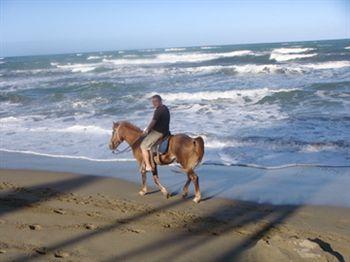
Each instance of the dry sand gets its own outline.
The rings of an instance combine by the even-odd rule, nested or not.
[[[177,191],[170,199],[165,199],[160,192],[155,191],[143,197],[138,195],[139,185],[112,178],[40,171],[0,170],[0,261],[188,261],[350,261],[350,208],[319,206],[279,206],[265,205],[214,198],[206,199],[199,204],[192,203],[191,198],[183,199]]]

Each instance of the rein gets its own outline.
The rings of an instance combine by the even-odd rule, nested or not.
[[[120,150],[116,149],[111,152],[116,155],[131,151],[133,146],[134,146],[134,144],[140,140],[140,139],[144,137],[144,136],[142,133],[135,141],[122,150]]]

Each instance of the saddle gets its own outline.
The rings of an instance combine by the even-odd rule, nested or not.
[[[161,138],[155,143],[151,149],[151,152],[157,155],[162,155],[167,153],[169,145],[169,139],[171,136],[170,132],[167,136]]]

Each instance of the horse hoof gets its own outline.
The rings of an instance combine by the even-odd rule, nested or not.
[[[139,195],[143,196],[147,194],[147,192],[143,190],[141,190],[140,192],[139,190]]]
[[[183,193],[182,196],[182,198],[186,198],[188,195],[188,193]]]
[[[201,199],[200,197],[196,197],[192,200],[196,203],[199,203]]]

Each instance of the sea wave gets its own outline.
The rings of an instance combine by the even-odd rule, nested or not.
[[[303,48],[296,47],[292,48],[280,48],[274,49],[273,48],[272,53],[289,54],[300,53],[304,53],[306,52],[316,50],[313,48]]]
[[[288,54],[272,53],[270,56],[270,60],[275,60],[279,62],[287,61],[292,60],[303,58],[306,58],[313,57],[317,55],[316,53],[308,54]]]
[[[345,49],[349,50],[350,48],[350,46],[348,46],[343,49]]]
[[[286,65],[282,64],[264,64],[260,65],[256,64],[234,65],[226,66],[221,65],[213,66],[208,66],[190,67],[182,69],[178,69],[177,72],[198,73],[204,73],[208,74],[211,73],[228,72],[244,74],[301,74],[315,70],[338,69],[350,66],[350,61],[331,61],[333,62],[309,63],[305,64],[301,64],[295,63]]]
[[[315,50],[312,48],[300,48],[296,47],[294,48],[281,48],[273,49],[270,55],[270,60],[275,60],[279,62],[287,61],[292,60],[303,58],[307,58],[312,57],[318,55],[315,53],[305,53],[307,52]]]
[[[194,92],[164,93],[159,93],[166,101],[170,101],[174,102],[179,101],[194,101],[209,100],[226,99],[235,100],[240,99],[238,100],[243,100],[247,97],[249,97],[253,103],[253,100],[257,101],[263,97],[267,96],[267,95],[279,92],[287,92],[299,89],[274,89],[263,88],[259,89],[247,89],[220,91],[210,91]],[[146,95],[145,97],[149,97],[155,93],[151,93]]]
[[[214,46],[203,46],[199,48],[202,48],[200,49],[206,50],[218,48]]]
[[[133,64],[159,64],[164,63],[195,62],[199,62],[213,60],[221,58],[240,56],[257,55],[255,52],[248,50],[239,50],[235,51],[222,53],[206,53],[194,52],[190,53],[172,54],[174,53],[166,54],[159,54],[154,57],[135,59],[104,59],[103,61],[108,63],[112,63],[116,65]]]
[[[94,60],[102,58],[99,56],[90,56],[86,58],[88,59],[86,60]]]
[[[171,52],[184,51],[187,49],[185,48],[167,48],[163,50],[166,52]]]
[[[0,123],[7,123],[5,124],[17,122],[20,120],[18,118],[11,116],[8,117],[0,118]]]
[[[73,133],[85,133],[102,135],[111,134],[111,130],[105,129],[98,126],[90,125],[74,125],[69,127],[61,128],[55,128],[41,127],[29,128],[28,131],[35,132],[42,131],[49,132],[47,131],[54,132]]]
[[[253,164],[233,163],[227,163],[208,161],[206,161],[201,164],[203,165],[226,166],[228,166],[235,167],[233,166],[242,167],[251,168],[267,170],[274,170],[291,168],[298,167],[308,167],[329,168],[349,168],[350,166],[350,165],[335,165],[315,164],[310,163],[312,164],[304,163],[306,164],[300,163],[294,163],[282,165],[269,166]]]
[[[350,61],[331,61],[329,62],[317,63],[303,64],[302,66],[307,68],[318,69],[336,69],[340,68],[349,67],[350,65]]]
[[[71,64],[61,65],[57,63],[51,63],[51,65],[64,70],[69,70],[72,72],[81,72],[83,73],[95,70],[97,66],[98,65],[92,64],[80,64],[82,63],[76,64]]]
[[[215,73],[222,72],[227,73],[232,72],[230,73],[249,74],[261,74],[290,73],[303,73],[304,69],[299,66],[287,66],[271,64],[265,64],[261,65],[253,64],[247,64],[246,65],[242,65],[220,66],[208,66],[192,67],[186,68],[182,70],[178,70],[179,72],[184,71],[188,73]]]
[[[82,156],[64,155],[53,154],[34,152],[36,151],[22,150],[14,150],[2,148],[0,148],[0,151],[11,153],[18,153],[25,154],[42,156],[56,158],[74,159],[81,160],[85,160],[97,162],[132,162],[136,160],[132,158],[123,158],[103,159],[99,159]]]

